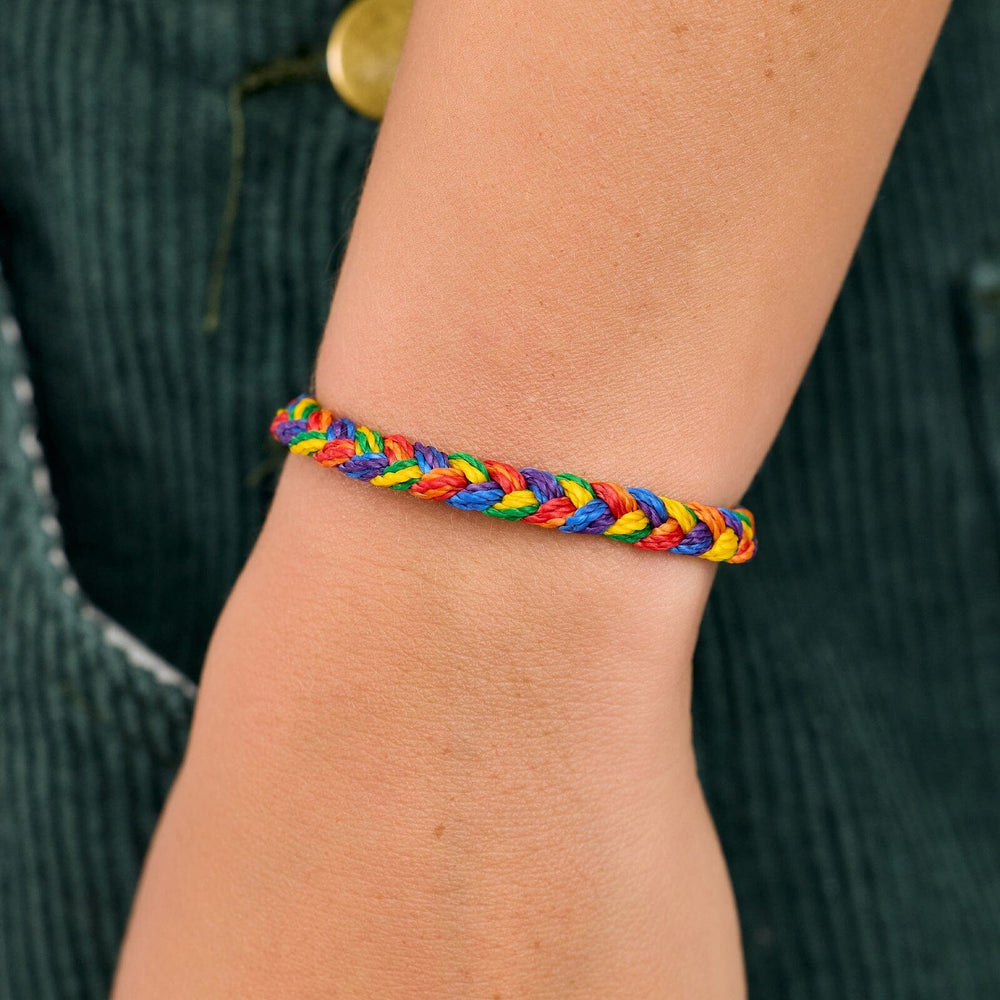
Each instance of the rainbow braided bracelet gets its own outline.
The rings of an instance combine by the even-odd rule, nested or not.
[[[599,534],[646,549],[693,556],[717,562],[742,563],[752,558],[758,549],[753,514],[745,508],[730,509],[668,499],[643,488],[625,488],[611,482],[589,482],[569,473],[554,474],[532,468],[518,469],[499,461],[482,461],[464,452],[447,453],[397,434],[383,435],[323,408],[314,398],[302,394],[277,411],[270,428],[272,435],[293,452],[310,456],[321,465],[339,468],[350,477],[446,503],[506,520],[526,522],[571,533]]]

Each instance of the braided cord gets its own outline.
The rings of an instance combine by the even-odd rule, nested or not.
[[[746,563],[758,550],[753,516],[750,510],[721,508],[659,496],[644,488],[625,488],[613,483],[586,480],[569,473],[554,474],[532,468],[517,469],[500,461],[480,460],[464,452],[447,453],[397,434],[385,435],[324,409],[314,398],[302,394],[277,411],[270,427],[271,434],[294,453],[308,455],[323,466],[338,467],[346,475],[376,485],[410,492],[422,497],[506,520],[526,522],[566,532],[598,534],[645,549],[689,555],[717,562]]]

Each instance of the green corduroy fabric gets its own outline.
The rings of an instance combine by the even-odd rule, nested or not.
[[[254,68],[321,48],[340,5],[307,0],[5,0],[0,15],[0,256],[12,312],[0,341],[0,999],[104,998],[142,857],[186,741],[194,689],[210,630],[255,538],[271,495],[280,454],[266,434],[273,407],[305,388],[377,126],[349,110],[323,80],[290,81],[247,95],[244,180],[216,332],[202,332],[204,297],[229,175],[229,88]],[[745,500],[758,517],[762,550],[752,564],[719,571],[696,652],[694,711],[698,764],[735,884],[753,1000],[943,1000],[1000,997],[1000,5],[993,0],[955,0],[910,113],[826,332],[780,435]]]

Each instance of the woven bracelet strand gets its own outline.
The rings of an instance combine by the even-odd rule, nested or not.
[[[569,473],[554,474],[532,468],[518,469],[500,461],[480,460],[464,452],[447,453],[397,434],[385,435],[325,409],[312,396],[299,395],[277,411],[270,427],[272,435],[293,452],[310,456],[322,466],[337,467],[351,478],[441,501],[459,509],[474,510],[505,520],[522,521],[570,533],[598,534],[645,549],[693,556],[717,562],[744,563],[756,555],[757,543],[753,514],[745,508],[731,509],[669,499],[644,488],[626,488],[613,483],[586,480]]]

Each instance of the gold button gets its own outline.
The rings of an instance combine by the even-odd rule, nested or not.
[[[379,121],[384,114],[412,10],[412,0],[352,0],[341,12],[335,22],[327,44],[326,58],[328,73],[333,86],[344,101],[358,112]]]

